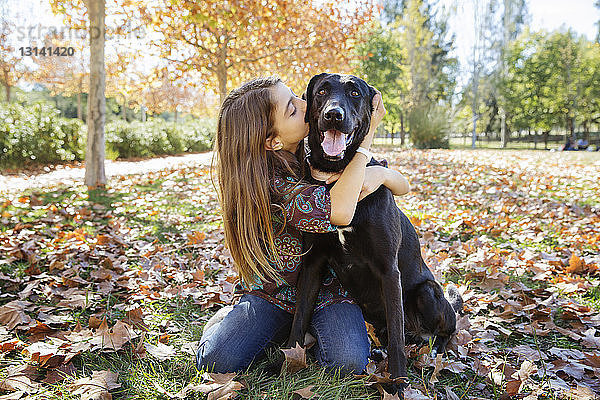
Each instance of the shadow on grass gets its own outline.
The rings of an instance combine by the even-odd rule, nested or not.
[[[120,202],[124,200],[122,199],[130,193],[125,193],[113,191],[110,191],[106,189],[92,189],[88,191],[88,201],[92,203],[101,205],[105,207],[109,210],[114,210],[113,203]]]

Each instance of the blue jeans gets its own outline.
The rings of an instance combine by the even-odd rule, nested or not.
[[[222,373],[245,371],[252,362],[262,357],[268,347],[284,344],[290,333],[293,315],[279,308],[273,304],[257,296],[245,294],[220,323],[212,326],[204,333],[196,358],[197,368]],[[359,307],[355,304],[343,303],[335,303],[324,307],[314,313],[309,331],[317,340],[312,349],[319,363],[329,370],[339,370],[343,374],[354,373],[358,374],[362,373],[368,361],[370,348],[363,315]]]

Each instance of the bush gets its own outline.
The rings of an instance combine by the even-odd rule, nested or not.
[[[129,123],[122,121],[114,121],[106,124],[106,141],[109,153],[116,154],[119,158],[146,157],[157,155],[171,155],[186,152],[197,152],[211,149],[214,140],[215,126],[214,121],[209,119],[193,120],[180,124],[165,121],[159,118],[150,118],[145,122],[136,121]]]
[[[81,120],[60,117],[60,111],[45,102],[24,106],[17,103],[0,103],[0,167],[13,167],[36,163],[44,164],[64,161],[83,160],[85,156],[86,131]],[[151,118],[144,122],[134,121],[129,123],[118,119],[105,125],[106,153],[109,158],[151,157],[157,155],[167,155],[210,150],[213,144],[216,126],[213,119],[191,119],[183,123],[167,122],[159,118]]]
[[[422,149],[425,148],[449,148],[448,134],[450,126],[447,112],[441,107],[433,105],[417,105],[408,115],[408,121],[410,132],[410,137],[414,147]]]
[[[60,111],[48,104],[41,103],[25,106],[15,103],[1,103],[0,108],[0,166],[5,167],[21,166],[33,163],[48,163],[64,161],[82,160],[84,156],[84,148],[82,133],[83,122],[76,120],[59,117]]]

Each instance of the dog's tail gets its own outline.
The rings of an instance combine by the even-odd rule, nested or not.
[[[458,289],[454,284],[451,283],[446,286],[445,291],[445,296],[448,301],[454,310],[456,312],[462,315],[463,311],[463,300],[461,295]]]

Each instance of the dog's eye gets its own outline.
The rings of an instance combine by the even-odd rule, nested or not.
[[[327,91],[326,89],[323,89],[319,90],[317,94],[320,95],[324,95],[328,92]]]
[[[354,90],[351,92],[351,96],[355,97],[359,97],[360,95],[360,93],[358,91]]]

